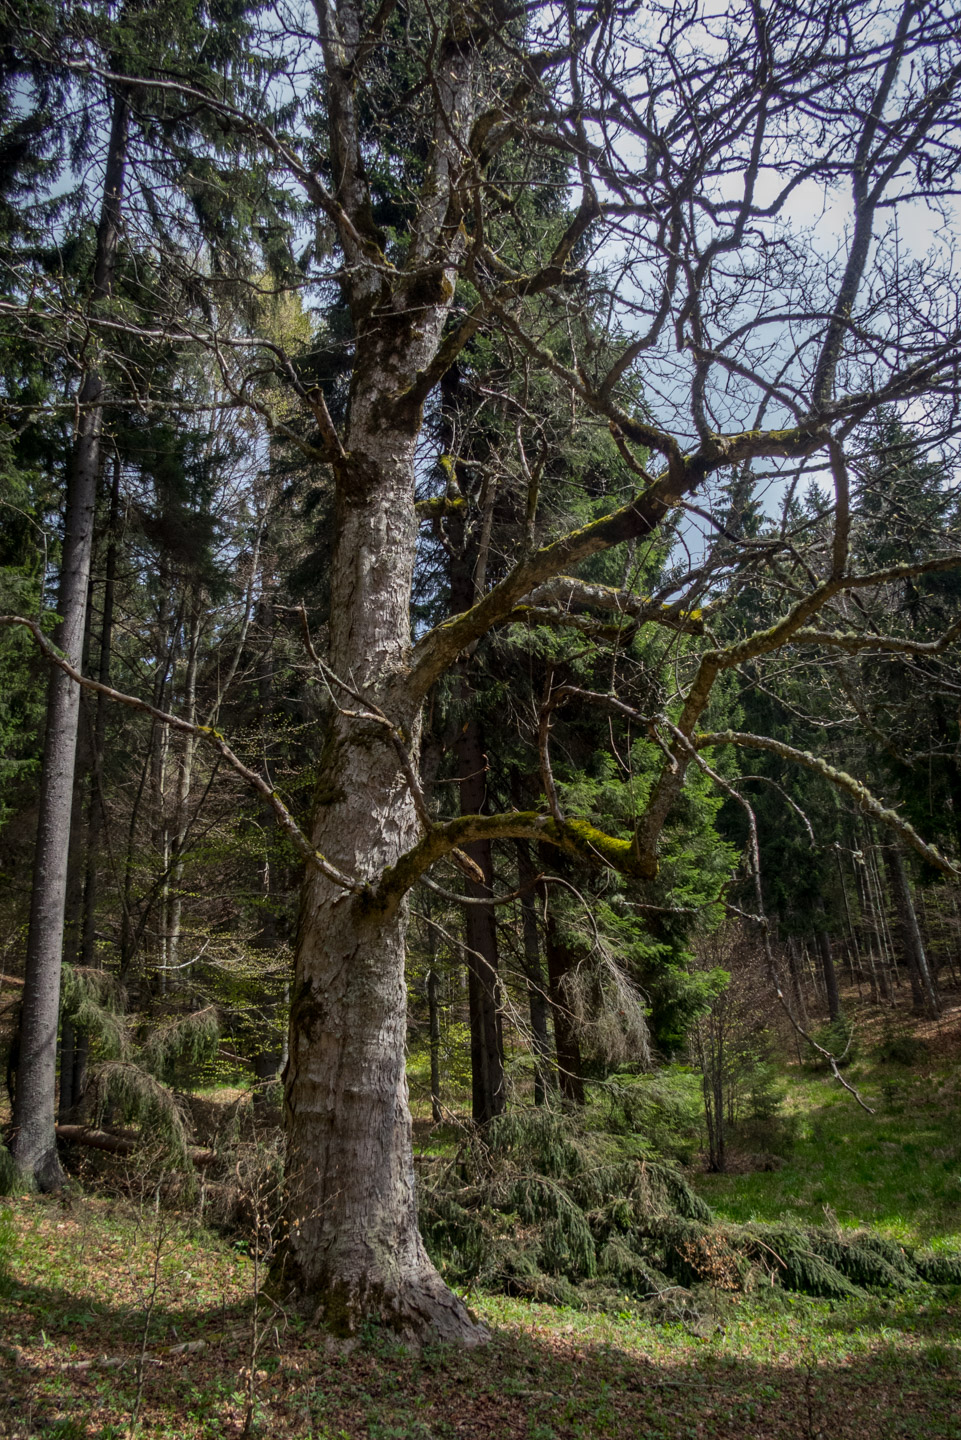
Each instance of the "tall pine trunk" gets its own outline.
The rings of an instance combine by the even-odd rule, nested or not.
[[[50,674],[27,954],[12,1149],[19,1172],[45,1189],[57,1187],[62,1177],[56,1146],[54,1123],[57,1039],[67,875],[80,696],[79,687],[56,667]],[[61,621],[57,643],[74,665],[80,665],[83,648],[103,422],[104,379],[94,365],[84,374],[78,399],[79,421],[68,475],[64,541],[58,602]],[[95,305],[110,295],[115,275],[126,158],[129,115],[125,96],[119,92],[114,98],[91,301]]]
[[[472,1083],[472,1116],[476,1124],[484,1125],[504,1111],[506,1101],[502,1022],[499,1005],[498,950],[495,913],[492,905],[466,905],[465,910]],[[479,722],[472,716],[458,738],[456,753],[460,776],[460,803],[462,814],[483,813],[486,801],[486,759]],[[493,860],[491,842],[482,840],[464,847],[481,872],[484,880],[467,879],[465,889],[470,898],[482,900],[493,896]]]
[[[928,1018],[937,1018],[940,1013],[940,1006],[928,963],[913,901],[910,884],[902,855],[897,845],[893,844],[884,849],[884,858],[895,903],[895,909],[902,948],[908,964],[914,1010]]]

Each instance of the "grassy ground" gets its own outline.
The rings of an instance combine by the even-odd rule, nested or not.
[[[716,1309],[693,1327],[653,1325],[630,1314],[604,1318],[490,1297],[473,1300],[495,1337],[483,1352],[426,1351],[418,1356],[376,1342],[351,1352],[333,1348],[289,1316],[261,1312],[256,1353],[252,1353],[252,1266],[248,1257],[196,1226],[102,1200],[18,1198],[7,1210],[7,1268],[2,1307],[0,1435],[114,1439],[136,1433],[178,1440],[241,1436],[249,1413],[249,1434],[323,1440],[412,1440],[501,1437],[523,1440],[591,1440],[595,1437],[803,1437],[926,1436],[957,1440],[961,1410],[961,1296],[919,1291],[906,1297],[835,1305],[772,1293],[749,1300],[719,1294]]]
[[[903,1244],[961,1249],[961,1070],[953,1042],[961,1036],[961,1012],[953,1012],[942,1031],[940,1048],[933,1040],[920,1064],[912,1067],[877,1058],[876,1050],[844,1073],[875,1113],[867,1115],[832,1078],[797,1070],[791,1075],[785,1108],[796,1129],[796,1144],[777,1171],[701,1176],[695,1186],[720,1216],[736,1221],[786,1218],[814,1226],[835,1220],[843,1226],[869,1225]]]
[[[0,1435],[10,1439],[148,1436],[193,1440],[258,1435],[273,1440],[615,1440],[715,1437],[719,1440],[892,1440],[912,1436],[961,1440],[961,1292],[920,1287],[903,1295],[835,1303],[761,1290],[749,1296],[705,1292],[698,1297],[700,1319],[659,1325],[629,1308],[619,1315],[594,1315],[488,1296],[468,1297],[493,1334],[490,1346],[471,1355],[436,1349],[415,1355],[373,1338],[353,1351],[331,1345],[293,1316],[254,1307],[255,1266],[243,1247],[218,1237],[186,1216],[172,1217],[145,1197],[142,1205],[67,1191],[61,1197],[0,1199]],[[961,1246],[961,1009],[935,1036],[913,1068],[879,1060],[872,1041],[848,1073],[876,1113],[868,1115],[832,1082],[798,1070],[789,1081],[797,1144],[781,1170],[697,1177],[698,1188],[721,1215],[734,1220],[792,1218],[808,1223],[872,1224],[903,1243]]]

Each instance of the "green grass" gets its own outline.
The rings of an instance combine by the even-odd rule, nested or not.
[[[797,1117],[798,1140],[781,1170],[700,1177],[693,1183],[719,1216],[738,1222],[785,1218],[817,1226],[833,1215],[843,1227],[871,1226],[903,1244],[961,1248],[961,1087],[957,1074],[931,1070],[918,1073],[893,1064],[854,1065],[846,1075],[876,1113],[868,1114],[833,1079],[796,1072],[791,1078],[787,1109]]]
[[[252,1265],[242,1246],[210,1233],[189,1216],[173,1216],[72,1190],[59,1197],[13,1196],[0,1204],[0,1435],[13,1440],[58,1436],[63,1440],[241,1440],[245,1433],[269,1440],[630,1440],[817,1440],[862,1440],[873,1435],[957,1440],[961,1432],[961,1288],[917,1286],[902,1294],[824,1301],[763,1287],[747,1295],[700,1287],[681,1319],[659,1324],[626,1297],[621,1313],[592,1313],[479,1293],[466,1297],[493,1333],[490,1346],[474,1354],[433,1348],[414,1354],[373,1335],[356,1351],[334,1346],[292,1312],[262,1311],[260,1348],[251,1367]],[[961,1248],[961,1117],[959,1077],[942,1069],[863,1063],[848,1072],[876,1113],[868,1115],[832,1081],[803,1072],[791,1075],[787,1106],[799,1137],[780,1171],[690,1178],[723,1219],[871,1225],[903,1243]],[[422,1138],[434,1153],[453,1153],[460,1135],[456,1125],[434,1130],[421,1119]],[[130,1429],[149,1307],[148,1352],[138,1430]],[[164,1348],[203,1341],[203,1348],[174,1354]],[[159,1244],[158,1289],[150,1301]]]
[[[961,1397],[961,1294],[919,1288],[907,1295],[834,1304],[771,1291],[750,1296],[700,1296],[701,1313],[684,1324],[652,1324],[628,1306],[620,1315],[599,1315],[501,1297],[469,1297],[493,1333],[490,1345],[477,1353],[435,1348],[415,1353],[373,1335],[357,1350],[335,1346],[293,1314],[271,1310],[256,1358],[249,1433],[265,1440],[626,1440],[741,1440],[755,1436],[770,1440],[861,1440],[870,1435],[957,1440]],[[251,1272],[247,1258],[184,1217],[163,1236],[160,1290],[151,1323],[139,1428],[130,1427],[158,1219],[152,1211],[76,1196],[64,1202],[32,1196],[12,1201],[14,1284],[0,1300],[0,1434],[13,1440],[58,1436],[63,1440],[228,1440],[241,1440],[249,1404]],[[162,1347],[200,1339],[206,1348],[177,1354]]]

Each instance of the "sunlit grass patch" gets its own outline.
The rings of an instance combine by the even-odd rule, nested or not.
[[[696,1187],[721,1216],[737,1222],[786,1218],[811,1226],[835,1221],[844,1227],[870,1226],[905,1245],[961,1248],[961,1110],[957,1078],[949,1074],[917,1074],[895,1066],[853,1066],[850,1078],[875,1113],[868,1114],[830,1078],[795,1075],[787,1104],[800,1119],[795,1147],[780,1170],[733,1175],[701,1175]]]

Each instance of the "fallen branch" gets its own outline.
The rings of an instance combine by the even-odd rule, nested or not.
[[[135,1152],[140,1143],[139,1137],[115,1135],[108,1132],[80,1124],[56,1124],[55,1129],[57,1138],[72,1143],[83,1145],[117,1155],[128,1156]],[[197,1168],[205,1168],[216,1160],[218,1153],[214,1150],[191,1145],[186,1153]]]

